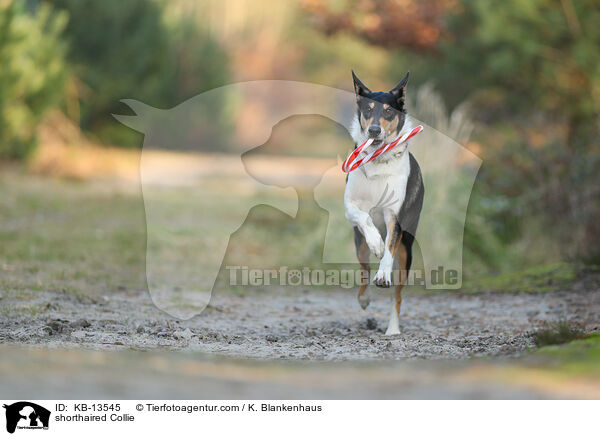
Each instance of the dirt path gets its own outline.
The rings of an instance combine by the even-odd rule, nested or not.
[[[468,360],[442,361],[322,362],[259,361],[218,357],[201,353],[147,352],[122,351],[114,352],[83,350],[58,350],[0,346],[0,392],[7,398],[59,399],[64,398],[111,399],[232,399],[434,399],[483,399],[598,398],[600,394],[600,381],[590,379],[563,379],[559,385],[552,379],[541,378],[536,367],[541,362],[523,362],[519,358],[519,367],[511,367],[511,358],[492,361]]]
[[[366,312],[360,309],[352,291],[312,291],[275,289],[270,291],[251,291],[241,295],[222,293],[214,295],[210,306],[199,316],[187,321],[177,321],[154,307],[147,293],[137,294],[125,292],[93,298],[75,296],[68,293],[31,292],[3,293],[0,300],[0,343],[34,345],[53,348],[120,349],[169,349],[205,352],[234,357],[269,359],[351,360],[360,359],[459,359],[474,356],[502,356],[517,355],[533,345],[528,333],[547,322],[564,319],[578,321],[587,331],[600,330],[600,290],[554,292],[535,294],[524,293],[407,295],[404,300],[400,336],[384,337],[389,307],[388,297],[380,292]]]

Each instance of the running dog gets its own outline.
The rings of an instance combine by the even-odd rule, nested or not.
[[[394,284],[395,289],[389,323],[385,335],[399,334],[399,317],[402,299],[401,292],[412,262],[412,248],[424,199],[424,188],[419,165],[407,147],[398,147],[349,173],[347,178],[344,197],[345,215],[354,228],[354,236],[356,251],[364,279],[358,292],[358,302],[364,310],[370,304],[369,280],[370,268],[369,259],[372,252],[380,261],[379,268],[372,282],[379,287],[387,288]],[[352,71],[357,107],[350,133],[357,147],[370,138],[374,139],[373,143],[362,151],[363,156],[371,153],[385,143],[389,143],[413,128],[406,115],[405,96],[409,73],[389,92],[371,92]],[[394,267],[398,273],[393,275]]]

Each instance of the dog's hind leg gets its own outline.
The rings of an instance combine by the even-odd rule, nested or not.
[[[399,317],[401,309],[402,299],[401,293],[404,285],[405,284],[412,259],[412,237],[407,238],[408,234],[404,231],[402,238],[398,238],[394,248],[394,256],[397,261],[398,273],[399,278],[396,284],[392,301],[392,306],[387,330],[385,334],[390,335],[400,334],[399,323]]]
[[[370,254],[370,250],[363,235],[358,228],[354,227],[354,238],[357,257],[361,268],[361,282],[357,297],[360,305],[362,309],[366,309],[370,302],[370,291],[368,287],[369,283],[370,267],[369,262]]]

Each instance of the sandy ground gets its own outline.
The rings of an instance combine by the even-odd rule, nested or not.
[[[353,291],[314,291],[282,289],[246,291],[243,295],[223,292],[215,295],[208,309],[189,321],[177,321],[155,307],[146,292],[132,292],[124,289],[119,293],[93,297],[36,291],[0,294],[0,390],[5,398],[172,399],[416,399],[480,399],[600,398],[600,381],[594,378],[557,378],[550,372],[554,362],[547,357],[525,352],[532,344],[529,333],[546,322],[564,319],[576,321],[588,331],[600,330],[600,290],[558,291],[546,293],[412,294],[405,296],[400,336],[384,337],[389,300],[381,291],[366,312],[359,308]],[[467,358],[494,355],[493,359]]]
[[[247,291],[243,294],[225,293],[215,294],[208,308],[200,315],[185,322],[172,318],[154,306],[147,293],[134,293],[126,290],[106,296],[89,297],[63,293],[36,292],[2,293],[1,306],[12,308],[0,314],[0,343],[59,348],[161,350],[181,350],[241,358],[304,360],[362,360],[461,359],[476,356],[516,356],[534,345],[529,333],[548,322],[562,320],[576,321],[587,331],[600,330],[600,290],[539,293],[423,294],[410,294],[404,297],[401,319],[401,336],[384,336],[390,305],[386,292],[378,291],[370,307],[364,312],[358,305],[353,291],[310,291],[297,288]],[[20,306],[27,306],[27,311],[19,310]]]
[[[250,399],[514,399],[567,398],[596,399],[600,397],[600,383],[596,380],[568,380],[558,384],[540,375],[535,368],[543,362],[520,360],[518,369],[511,367],[510,359],[485,360],[356,362],[290,361],[261,361],[227,358],[192,352],[187,353],[124,351],[118,352],[10,347],[0,345],[0,391],[4,398],[67,399],[79,398],[94,399]]]

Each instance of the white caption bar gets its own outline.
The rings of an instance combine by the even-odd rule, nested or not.
[[[595,415],[600,406],[599,401],[342,401],[306,401],[302,400],[266,401],[261,400],[233,401],[185,401],[151,400],[129,401],[88,401],[4,400],[5,412],[0,420],[2,427],[0,434],[13,430],[14,435],[100,435],[141,434],[145,435],[186,434],[301,435],[306,436],[308,431],[318,434],[345,435],[406,434],[410,435],[439,434],[475,435],[540,434],[548,435],[585,434],[598,431]]]

